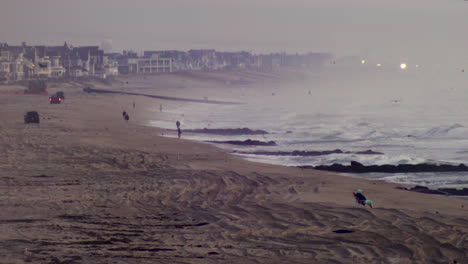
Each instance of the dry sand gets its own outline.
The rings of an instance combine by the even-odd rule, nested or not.
[[[171,138],[160,137],[161,129],[142,126],[143,122],[157,117],[157,112],[146,111],[150,107],[158,108],[162,102],[168,107],[182,103],[132,96],[83,93],[79,84],[65,84],[49,89],[50,93],[60,90],[65,91],[66,101],[59,105],[49,105],[45,95],[18,95],[0,92],[0,151],[0,211],[0,263],[296,263],[468,263],[468,201],[457,198],[415,193],[395,189],[396,184],[367,181],[324,172],[255,163],[242,160],[210,145]],[[114,85],[114,89],[127,89],[135,82],[153,82],[156,88],[152,92],[175,96],[167,89],[185,83],[184,97],[190,97],[190,87],[226,85],[226,76],[254,76],[275,81],[276,76],[264,76],[259,73],[233,73],[235,74],[139,76],[130,78],[130,85],[123,79]],[[375,209],[357,206],[351,193],[358,188],[364,189],[366,195],[374,201]],[[41,125],[23,124],[23,113],[34,109],[41,114]],[[130,122],[125,122],[121,115],[123,107],[130,112]],[[332,231],[345,228],[353,233],[337,234]],[[135,110],[131,105],[133,100],[138,101]],[[0,86],[3,91],[14,88]]]

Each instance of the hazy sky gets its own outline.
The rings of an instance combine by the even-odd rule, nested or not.
[[[139,51],[146,49],[167,49],[214,48],[218,50],[244,50],[260,53],[275,51],[298,52],[330,52],[340,55],[356,55],[384,61],[403,60],[418,62],[444,63],[449,62],[461,64],[468,62],[468,1],[458,0],[271,0],[72,0],[0,0],[0,41],[15,44],[25,41],[32,44],[62,44],[67,41],[75,45],[98,45],[107,39],[112,41],[113,50],[133,49]]]

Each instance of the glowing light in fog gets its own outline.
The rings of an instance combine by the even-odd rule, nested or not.
[[[401,63],[400,66],[401,69],[403,70],[407,68],[407,64],[405,63]]]
[[[367,62],[364,60],[362,60],[361,63],[364,64]]]

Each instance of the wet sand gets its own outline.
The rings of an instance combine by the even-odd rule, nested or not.
[[[0,255],[1,263],[468,263],[468,201],[458,198],[415,193],[396,189],[397,184],[370,181],[342,176],[332,173],[248,162],[210,145],[158,136],[168,131],[140,125],[151,118],[157,118],[157,111],[151,113],[148,108],[158,108],[161,103],[169,108],[181,103],[134,96],[84,93],[80,85],[48,88],[50,93],[63,89],[66,95],[65,103],[51,106],[44,95],[28,95],[0,94],[0,151],[0,210]],[[154,82],[156,94],[187,97],[201,85],[210,89],[223,84],[226,73],[215,77],[170,75],[155,77],[131,77],[131,82]],[[375,203],[374,209],[357,205],[351,193],[359,188]],[[32,109],[41,114],[41,124],[23,124],[23,114]],[[193,87],[181,91],[171,91],[181,82]],[[138,92],[142,90],[115,84],[112,88]],[[130,113],[130,122],[124,121],[121,114],[123,108]],[[352,233],[335,233],[334,230],[348,230]],[[133,99],[137,104],[133,110]]]

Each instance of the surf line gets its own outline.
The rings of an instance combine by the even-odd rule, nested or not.
[[[87,87],[83,89],[83,91],[89,93],[93,92],[96,93],[108,93],[119,94],[130,95],[143,96],[165,100],[181,101],[190,102],[201,103],[212,104],[233,105],[244,104],[239,102],[219,101],[216,100],[198,99],[185,98],[162,96],[145,94],[128,92],[118,91],[99,89],[94,89]]]

